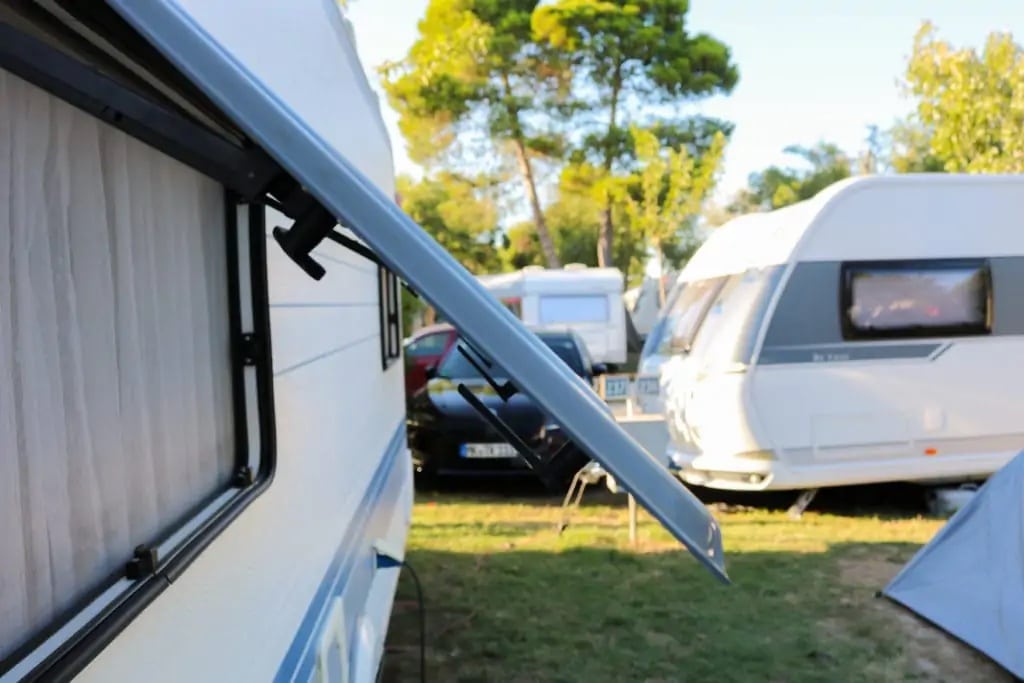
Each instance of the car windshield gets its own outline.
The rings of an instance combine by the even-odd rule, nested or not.
[[[480,373],[459,349],[454,347],[441,362],[437,372],[437,376],[449,379],[482,379]],[[554,351],[559,358],[564,362],[578,375],[584,375],[584,369],[580,354],[572,338],[564,336],[540,336],[543,343]],[[493,361],[488,373],[495,379],[507,379],[510,374],[498,363]],[[468,353],[473,354],[473,350],[467,349]]]

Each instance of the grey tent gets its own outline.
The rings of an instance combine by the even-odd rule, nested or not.
[[[990,478],[972,499],[954,515],[933,539],[917,553],[884,590],[883,594],[987,655],[1019,678],[1024,678],[1024,494],[1024,453],[1020,453]]]

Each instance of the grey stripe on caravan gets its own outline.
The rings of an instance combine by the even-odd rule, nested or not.
[[[763,347],[756,363],[765,365],[782,364],[843,362],[854,361],[911,359],[934,359],[949,347],[951,343],[881,344],[869,344],[856,343],[852,344]]]

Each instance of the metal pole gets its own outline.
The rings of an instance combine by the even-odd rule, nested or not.
[[[628,493],[629,534],[629,541],[632,546],[636,546],[637,540],[637,516],[638,516],[636,500],[632,493]]]

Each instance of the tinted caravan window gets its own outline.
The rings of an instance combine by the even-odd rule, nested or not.
[[[545,295],[539,298],[539,319],[542,324],[569,323],[603,323],[609,321],[609,305],[607,296],[599,295],[549,296]]]
[[[843,327],[846,338],[920,336],[943,334],[984,334],[991,330],[991,279],[987,263],[981,260],[959,261],[891,262],[855,264],[844,264],[842,271],[843,283]]]

